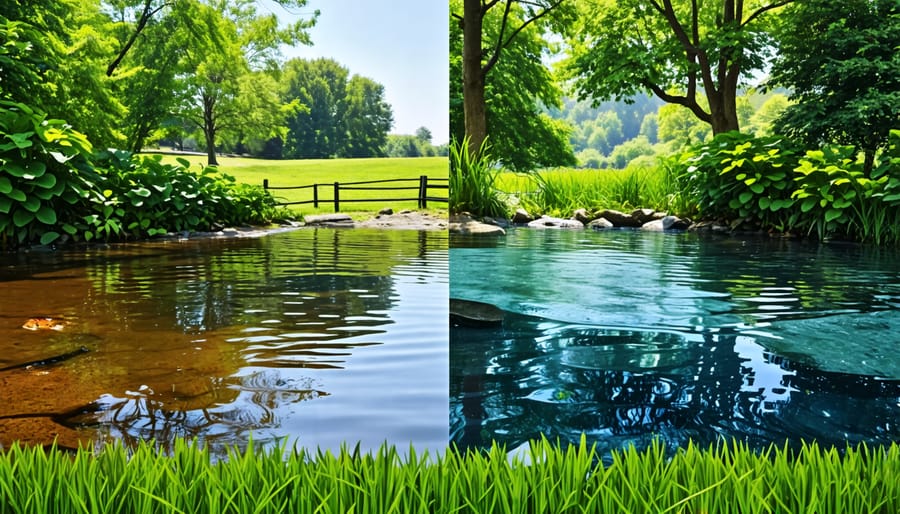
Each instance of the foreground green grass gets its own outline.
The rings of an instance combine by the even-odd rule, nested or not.
[[[312,204],[295,205],[290,208],[301,214],[327,213],[334,212],[332,184],[336,181],[341,183],[391,179],[417,179],[422,175],[437,179],[448,177],[448,159],[444,157],[301,160],[271,160],[231,157],[219,157],[219,170],[235,177],[238,182],[261,186],[267,178],[271,187],[285,187],[309,185],[316,183],[329,185],[319,188],[320,207],[316,210]],[[341,203],[341,212],[371,212],[388,206],[396,210],[417,208],[417,201],[399,201],[347,202]],[[341,192],[341,198],[348,199],[417,197],[417,191],[389,191],[368,190]],[[282,203],[313,200],[313,189],[273,190],[272,194]],[[205,166],[206,156],[181,156],[192,162],[192,170]],[[430,190],[430,196],[447,197],[447,190]],[[416,182],[397,183],[395,187],[418,187]],[[163,162],[175,162],[176,156],[165,155]],[[447,203],[437,203],[428,207],[447,208]]]
[[[416,455],[411,449],[404,457],[393,447],[383,446],[375,455],[344,451],[311,455],[298,451],[233,451],[223,461],[214,461],[206,450],[178,441],[172,455],[164,455],[146,444],[130,451],[118,446],[107,447],[97,455],[83,449],[73,456],[60,451],[14,446],[0,455],[0,512],[94,513],[121,512],[136,513],[282,513],[576,513],[599,512],[650,513],[892,513],[900,511],[900,447],[847,449],[844,455],[809,444],[797,452],[773,447],[760,454],[740,445],[721,445],[703,450],[690,446],[670,455],[660,443],[644,451],[630,450],[614,453],[610,464],[604,466],[583,439],[581,445],[562,449],[545,441],[533,443],[527,457],[510,459],[499,447],[485,453],[449,451],[441,456]]]

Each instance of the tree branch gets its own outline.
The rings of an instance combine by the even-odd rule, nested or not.
[[[558,0],[537,15],[523,23],[524,24],[514,31],[503,45],[504,49],[505,48],[510,45],[513,38],[525,28],[530,24],[540,19],[546,15],[552,10],[559,6],[564,0]],[[518,3],[527,3],[521,1]],[[537,5],[536,3],[531,5]]]
[[[659,98],[668,103],[680,105],[690,110],[699,119],[707,123],[711,123],[711,115],[703,110],[696,101],[696,99],[685,96],[671,95],[657,85],[648,81],[644,81],[643,85],[652,91]]]
[[[565,0],[558,0],[548,6],[542,11],[526,21],[512,32],[504,42],[504,35],[512,5],[514,3],[526,4],[534,6],[542,5],[536,2],[530,2],[519,0],[507,0],[500,31],[494,51],[487,63],[482,67],[482,73],[486,75],[498,60],[502,51],[512,43],[513,39],[529,25],[539,20],[561,4]],[[496,4],[498,0],[493,0],[490,5]]]
[[[503,39],[512,5],[514,0],[507,0],[496,45],[492,54],[488,60],[483,66],[481,70],[482,76],[486,76],[489,71],[496,63],[499,59],[499,57],[503,48]]]
[[[489,0],[491,1],[487,2],[482,1],[482,7],[481,12],[482,18],[485,14],[489,10],[501,0]]]
[[[152,10],[150,9],[152,0],[145,0],[144,6],[136,28],[116,57],[108,67],[106,73],[108,77],[112,75],[127,53],[136,41],[137,38],[145,27],[150,18],[154,16],[164,8],[170,5],[169,3],[164,3],[157,8]]]
[[[768,11],[779,8],[794,2],[794,0],[783,0],[772,4],[762,7],[750,15],[740,26],[742,28],[752,22],[754,19]]]

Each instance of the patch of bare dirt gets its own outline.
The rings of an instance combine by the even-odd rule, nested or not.
[[[368,219],[354,222],[354,227],[371,228],[403,229],[418,230],[447,230],[449,222],[446,214],[440,213],[433,213],[406,210],[393,214],[380,214]]]

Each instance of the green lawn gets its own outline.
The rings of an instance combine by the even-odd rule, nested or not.
[[[272,188],[318,184],[319,208],[314,208],[312,204],[293,205],[288,207],[301,214],[327,213],[334,212],[333,197],[333,182],[341,183],[393,179],[417,179],[413,181],[388,184],[375,184],[369,187],[410,187],[414,190],[356,190],[340,192],[340,212],[372,212],[391,206],[395,211],[418,208],[415,200],[393,200],[362,202],[349,202],[345,200],[376,198],[413,198],[417,197],[418,177],[425,175],[432,179],[447,179],[449,162],[446,157],[302,160],[270,160],[234,157],[219,157],[219,169],[243,183],[261,185],[266,178]],[[271,190],[272,194],[281,202],[309,201],[313,199],[313,189]],[[197,155],[179,156],[190,160],[192,169],[197,169],[206,164],[206,157]],[[428,196],[447,198],[447,189],[429,189]],[[446,210],[447,202],[429,202],[428,210]],[[164,154],[163,162],[174,162],[177,156]]]

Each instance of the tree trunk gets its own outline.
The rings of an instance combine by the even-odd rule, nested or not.
[[[710,123],[712,130],[713,136],[730,131],[739,131],[739,123],[737,115],[737,81],[731,81],[730,77],[721,81],[717,90],[707,91],[707,98],[710,110]]]
[[[868,148],[864,150],[864,167],[863,172],[865,177],[871,178],[871,174],[874,167],[875,158],[876,152],[874,149]]]
[[[216,133],[215,116],[216,95],[203,94],[203,109],[204,123],[203,130],[205,138],[208,161],[208,166],[218,166],[215,149],[215,137]]]
[[[726,132],[739,130],[739,125],[736,112],[736,102],[734,98],[730,100],[719,98],[716,103],[719,105],[714,106],[712,97],[710,99],[711,128],[714,136]]]
[[[465,132],[469,139],[469,155],[475,157],[487,135],[487,128],[485,102],[485,75],[482,70],[482,34],[483,16],[481,0],[464,0],[463,29],[463,87]]]

